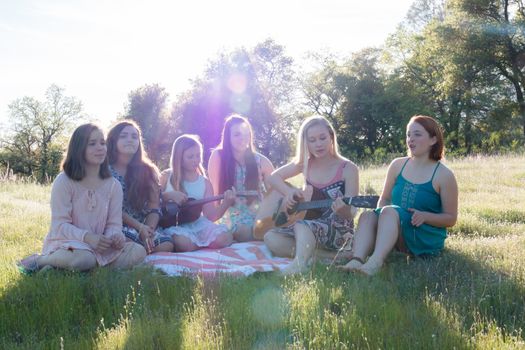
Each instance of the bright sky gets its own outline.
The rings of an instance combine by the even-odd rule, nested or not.
[[[123,111],[129,92],[145,84],[157,83],[166,88],[172,100],[191,86],[189,81],[203,73],[208,60],[215,58],[220,50],[231,50],[240,46],[251,47],[269,37],[285,47],[288,55],[300,60],[307,51],[321,50],[346,55],[365,47],[379,46],[404,18],[412,0],[267,0],[263,1],[245,0],[151,0],[147,1],[129,0],[0,0],[0,121],[8,121],[8,104],[17,98],[27,96],[43,99],[45,90],[53,83],[65,88],[66,95],[76,97],[83,102],[85,112],[107,124]]]

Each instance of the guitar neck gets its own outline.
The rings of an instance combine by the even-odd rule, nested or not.
[[[379,197],[377,196],[355,196],[353,197],[343,197],[342,200],[348,205],[352,205],[356,207],[369,208],[375,208],[377,204]],[[326,199],[324,200],[320,200],[305,202],[298,203],[295,209],[297,212],[299,211],[312,209],[327,208],[331,206],[335,199]]]
[[[218,195],[204,198],[196,200],[192,200],[187,202],[182,205],[182,207],[187,207],[199,205],[203,204],[224,199],[224,194],[220,195]],[[241,191],[236,194],[239,197],[254,197],[259,196],[259,193],[256,191]]]

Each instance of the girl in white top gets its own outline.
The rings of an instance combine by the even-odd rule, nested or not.
[[[161,177],[162,197],[163,201],[174,201],[180,206],[190,198],[199,199],[213,196],[213,189],[209,180],[205,177],[202,162],[202,145],[196,136],[184,134],[177,138],[173,145],[170,163],[172,167],[162,172]],[[231,230],[226,226],[212,222],[221,218],[226,211],[235,201],[235,194],[231,189],[224,193],[224,198],[218,206],[215,201],[204,204],[201,217],[192,222],[169,227],[164,230],[167,234],[171,235],[175,246],[175,251],[183,252],[196,250],[202,248],[222,248],[230,245],[233,239]]]

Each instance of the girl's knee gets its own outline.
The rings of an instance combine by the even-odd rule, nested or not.
[[[231,233],[225,233],[220,235],[211,243],[209,247],[212,248],[221,248],[226,247],[232,244],[233,240],[233,237]]]
[[[293,227],[293,228],[295,235],[313,235],[313,233],[309,226],[303,223],[296,223]]]
[[[380,215],[380,219],[392,219],[399,220],[399,215],[396,209],[392,207],[387,207],[389,206],[382,208]]]
[[[179,252],[184,252],[193,251],[197,249],[197,246],[189,239],[185,237],[181,236],[175,236],[173,237],[174,251]]]
[[[270,251],[274,245],[275,247],[276,242],[279,242],[282,236],[282,234],[277,232],[273,230],[268,230],[264,236],[264,242],[270,249]]]
[[[135,243],[131,243],[130,245],[128,257],[129,257],[128,262],[128,267],[131,267],[142,262],[145,258],[147,255],[147,253],[145,249],[142,245]]]
[[[97,266],[97,261],[95,257],[91,252],[78,250],[73,253],[74,254],[70,261],[68,265],[69,265],[70,269],[78,271],[85,271],[93,269]]]
[[[154,248],[154,251],[157,252],[173,252],[174,250],[174,244],[171,242],[163,242]]]
[[[377,221],[377,216],[374,211],[368,210],[363,212],[362,212],[360,216],[359,217],[359,223],[371,223]]]

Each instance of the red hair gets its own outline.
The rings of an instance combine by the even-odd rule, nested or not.
[[[416,115],[410,119],[409,123],[417,123],[421,125],[428,132],[430,137],[436,137],[436,143],[432,146],[429,154],[429,158],[433,160],[437,161],[441,160],[444,156],[444,140],[443,133],[441,127],[435,119],[431,117],[427,116],[420,115]]]

